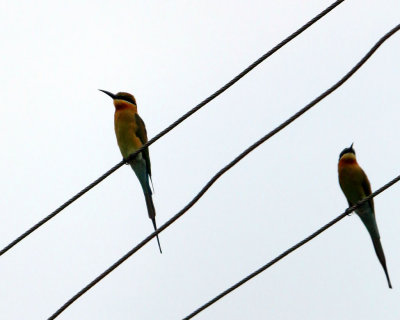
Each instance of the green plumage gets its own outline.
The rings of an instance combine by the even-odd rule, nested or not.
[[[339,175],[339,184],[350,206],[352,206],[367,196],[371,195],[371,188],[370,183],[366,175],[356,161],[354,150],[350,147],[348,152],[342,153],[340,158],[338,167]],[[392,288],[391,282],[388,274],[384,252],[381,244],[379,230],[376,222],[373,199],[371,199],[356,210],[356,212],[362,221],[368,231],[374,246],[376,254],[384,270],[387,280],[389,288]]]
[[[126,159],[132,154],[144,145],[148,141],[146,129],[144,122],[137,113],[136,99],[131,94],[123,92],[117,93],[116,95],[104,90],[100,90],[113,98],[115,108],[114,123],[114,127],[118,145],[124,159]],[[152,198],[152,192],[150,186],[149,180],[151,180],[151,165],[148,147],[146,148],[129,161],[129,162],[141,185],[145,198],[149,218],[151,219],[155,230],[157,230],[156,221],[155,219],[156,213]],[[160,252],[162,253],[158,235],[157,236],[157,240]]]

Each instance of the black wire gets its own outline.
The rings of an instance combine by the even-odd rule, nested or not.
[[[46,217],[33,226],[1,250],[0,251],[0,257],[18,243],[30,234],[48,221],[84,194],[126,163],[133,159],[136,155],[159,139],[173,129],[208,103],[225,91],[261,63],[285,45],[307,29],[316,22],[340,4],[346,0],[340,0],[333,3],[327,8],[296,31],[286,38],[249,66],[243,71],[218,90],[182,116],[173,123],[150,140],[139,149],[133,153],[126,159],[117,164],[103,175],[74,196]]]
[[[398,25],[381,38],[359,62],[340,80],[334,85],[319,96],[283,123],[270,132],[245,150],[233,160],[214,175],[195,197],[182,209],[169,220],[148,236],[111,266],[97,277],[91,282],[72,297],[53,314],[49,319],[54,319],[59,315],[75,301],[110,273],[158,234],[164,230],[177,220],[189,210],[207,191],[219,178],[252,151],[303,114],[310,109],[316,104],[342,85],[346,81],[368,60],[383,42],[400,29],[400,25]]]
[[[295,245],[288,249],[278,256],[263,266],[244,278],[215,297],[197,309],[189,315],[183,318],[183,320],[187,320],[192,318],[219,300],[223,297],[236,289],[251,279],[264,271],[288,255],[308,242],[335,224],[352,212],[357,208],[372,198],[376,196],[385,190],[393,185],[400,180],[400,175],[367,197],[360,201],[355,205],[346,209],[343,213],[316,231],[306,238],[299,242]]]
[[[72,203],[99,183],[123,165],[126,161],[122,161],[117,164],[89,185],[67,201],[46,217],[37,223],[18,237],[13,241],[3,248],[0,252],[0,256],[2,255],[22,240],[30,234],[52,218]]]

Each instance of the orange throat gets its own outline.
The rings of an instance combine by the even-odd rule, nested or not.
[[[340,169],[341,168],[348,166],[355,165],[357,164],[357,163],[356,159],[352,158],[343,158],[341,159],[340,160],[338,165]]]

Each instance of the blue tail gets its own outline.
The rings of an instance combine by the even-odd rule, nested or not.
[[[381,244],[379,231],[378,229],[374,212],[370,207],[369,204],[364,205],[357,213],[361,219],[368,231],[372,240],[376,254],[384,270],[387,280],[389,288],[392,288],[391,282],[389,276],[386,264],[386,261],[383,249]]]
[[[152,199],[152,193],[149,182],[149,175],[147,170],[145,161],[142,159],[136,159],[131,165],[131,166],[139,180],[142,187],[145,198],[147,208],[149,217],[152,221],[153,225],[155,231],[157,231],[156,221],[155,219],[156,213],[154,205]],[[158,233],[156,236],[160,253],[162,253],[162,250],[160,244]]]

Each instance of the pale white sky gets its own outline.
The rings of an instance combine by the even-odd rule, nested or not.
[[[0,145],[4,153],[1,161],[0,240],[1,248],[122,159],[113,132],[113,107],[109,98],[96,89],[133,92],[150,139],[331,3],[331,1],[71,1],[64,3],[49,1],[0,1],[0,105],[1,110]],[[220,179],[189,213],[159,236],[164,252],[161,256],[154,240],[64,312],[58,319],[180,319],[342,212],[347,204],[337,182],[338,153],[353,142],[357,155],[375,190],[400,173],[399,131],[400,33],[388,40],[360,71],[341,88],[284,131],[273,137]],[[158,225],[162,224],[184,206],[217,171],[247,147],[341,78],[383,34],[399,23],[400,1],[347,1],[244,78],[240,82],[150,148]],[[396,319],[400,317],[399,184],[376,198],[376,213],[393,287],[390,291],[364,226],[356,215],[347,218],[304,247],[200,314],[196,319]],[[140,185],[130,167],[125,166],[0,258],[0,319],[44,319],[152,231]]]

